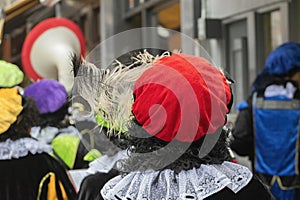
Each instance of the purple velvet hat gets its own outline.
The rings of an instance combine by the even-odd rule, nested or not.
[[[25,89],[24,94],[26,96],[32,97],[36,102],[38,108],[41,114],[52,113],[60,109],[64,104],[67,100],[67,92],[65,88],[62,84],[55,80],[50,80],[44,79],[30,85]]]

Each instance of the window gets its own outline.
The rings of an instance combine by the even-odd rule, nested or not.
[[[282,43],[281,21],[281,14],[279,10],[276,10],[271,12],[263,14],[262,15],[263,30],[264,50],[264,54],[266,58],[267,56],[267,55],[279,45]]]
[[[270,52],[276,48],[278,46],[283,43],[282,21],[282,13],[278,8],[277,10],[273,10],[271,11],[258,14],[257,21],[257,41],[258,39],[257,45],[258,69],[258,73],[264,66],[264,64],[266,59]]]

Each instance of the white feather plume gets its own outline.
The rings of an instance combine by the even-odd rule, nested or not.
[[[108,124],[108,134],[118,135],[127,131],[128,123],[132,114],[131,109],[133,101],[133,91],[132,91],[134,84],[144,71],[158,59],[171,55],[167,52],[160,56],[153,56],[146,51],[139,53],[136,57],[132,57],[133,63],[127,66],[116,60],[114,64],[116,66],[112,69],[100,69],[91,63],[83,61],[79,69],[78,74],[75,79],[76,93],[85,99],[91,106],[93,116],[98,115],[104,122]]]

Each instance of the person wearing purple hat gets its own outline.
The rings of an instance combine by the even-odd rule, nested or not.
[[[31,97],[35,99],[38,108],[41,114],[51,113],[55,112],[61,108],[67,101],[68,94],[64,86],[57,81],[55,80],[50,80],[44,79],[30,85],[25,89],[24,94]]]
[[[252,86],[251,93],[246,101],[242,102],[238,107],[239,111],[233,132],[233,140],[230,147],[238,154],[244,156],[248,156],[252,162],[253,171],[257,173],[265,182],[270,188],[276,199],[283,199],[287,200],[300,199],[300,191],[295,189],[300,187],[299,164],[299,136],[300,104],[300,44],[293,42],[288,42],[279,46],[268,55],[264,67],[255,80]]]
[[[24,95],[34,99],[40,112],[40,122],[39,126],[33,127],[31,131],[32,136],[37,139],[52,145],[54,154],[57,158],[64,166],[67,169],[83,168],[88,166],[88,162],[83,159],[88,152],[83,144],[80,140],[80,134],[77,128],[69,123],[69,107],[68,94],[64,86],[56,80],[44,79],[30,85],[24,89]]]

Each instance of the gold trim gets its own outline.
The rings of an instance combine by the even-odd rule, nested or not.
[[[281,178],[277,176],[276,175],[277,178],[276,179],[278,183],[280,188],[283,190],[284,190],[299,189],[300,187],[300,185],[299,185],[288,187],[283,186],[282,181],[281,183]]]
[[[54,175],[54,173],[52,172],[50,172],[46,174],[42,179],[39,185],[38,195],[37,196],[37,200],[39,200],[41,196],[42,188],[45,181],[52,175]]]
[[[271,188],[274,184],[277,178],[277,176],[273,176],[271,182],[270,181],[270,186]]]

